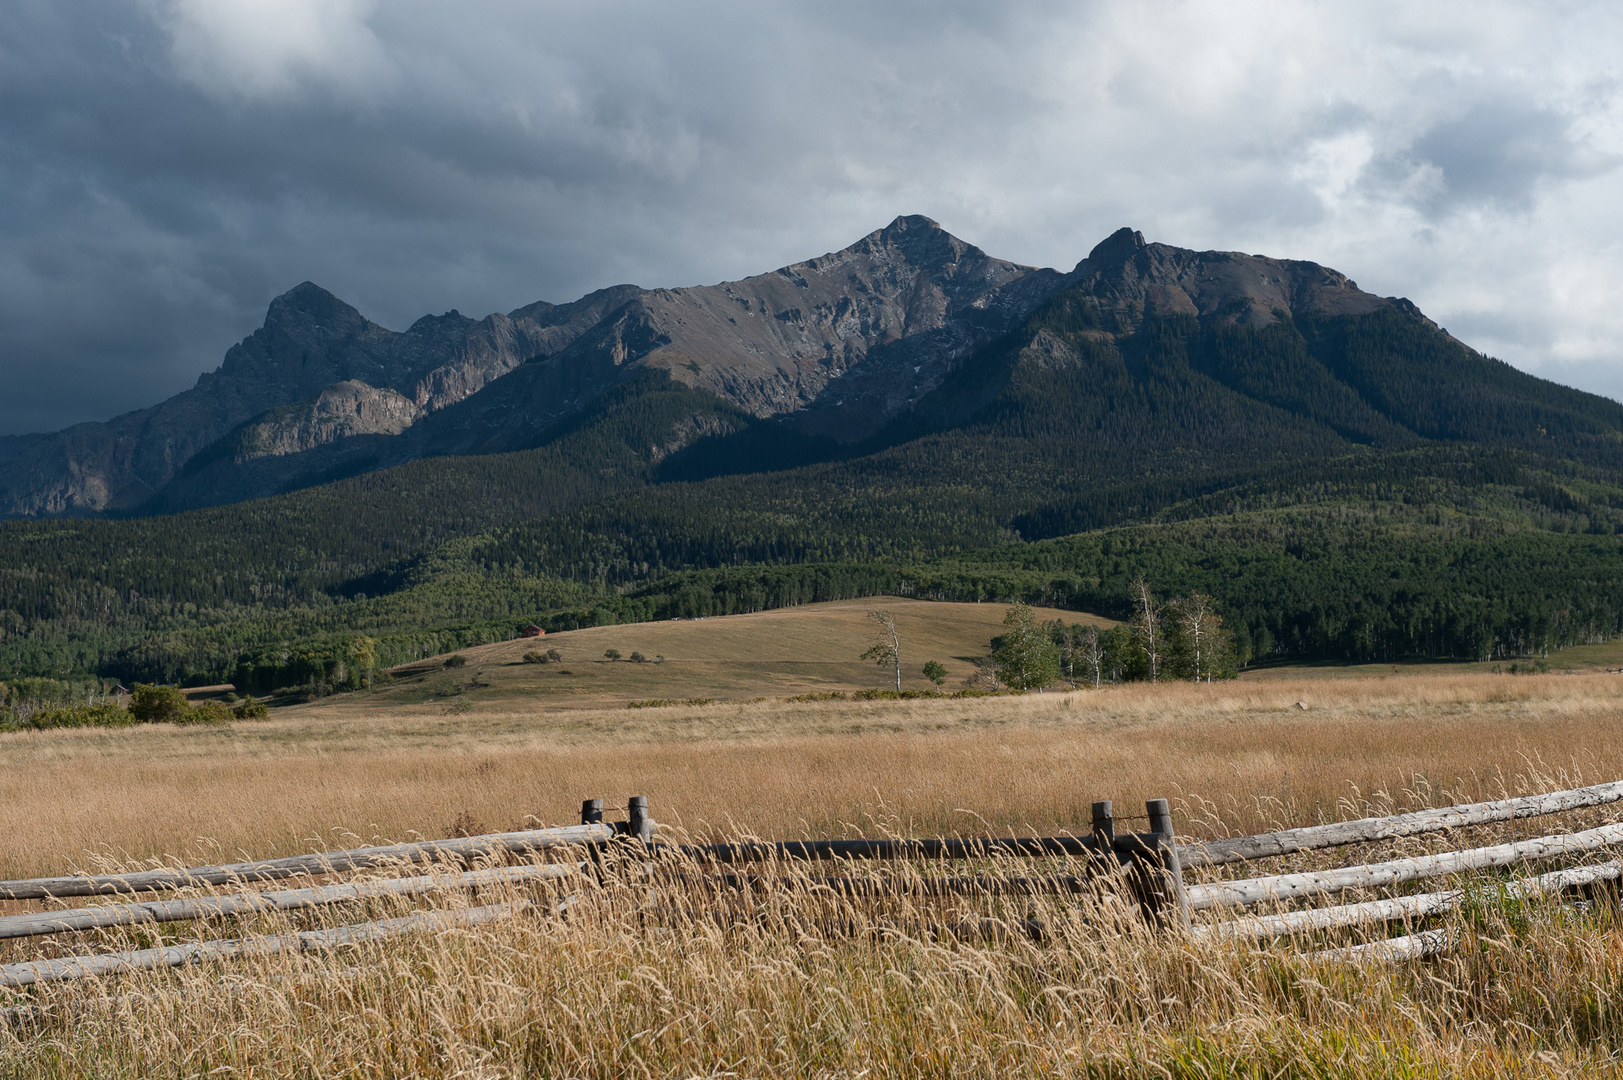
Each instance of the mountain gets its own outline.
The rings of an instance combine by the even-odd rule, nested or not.
[[[840,436],[867,431],[906,407],[973,349],[1016,324],[1059,283],[1060,275],[993,259],[922,217],[903,217],[841,251],[741,281],[697,288],[648,290],[618,285],[564,305],[538,303],[476,321],[454,312],[421,319],[402,334],[382,328],[308,281],[273,301],[263,327],[228,352],[220,368],[169,401],[101,423],[81,424],[60,433],[0,440],[0,514],[36,516],[139,510],[154,512],[236,501],[434,455],[495,452],[535,445],[559,419],[578,414],[604,390],[645,370],[661,371],[761,418],[816,405],[838,381],[837,405],[823,412],[819,427]]]
[[[1012,488],[1098,502],[1101,485],[1132,478],[1201,475],[1437,441],[1463,441],[1572,455],[1596,463],[1620,463],[1623,405],[1530,376],[1476,352],[1441,330],[1407,300],[1374,296],[1343,275],[1313,263],[1226,252],[1199,252],[1146,242],[1138,232],[1123,228],[1095,247],[1020,324],[951,369],[935,386],[852,447],[805,439],[803,421],[814,409],[704,438],[663,466],[663,478],[694,480],[832,460],[861,461],[866,471],[885,470],[891,484]]]
[[[952,425],[987,404],[1004,377],[1035,387],[1059,379],[1062,398],[1081,380],[1115,390],[1076,402],[1075,416],[1092,415],[1104,443],[1143,434],[1133,402],[1167,416],[1167,393],[1198,415],[1230,417],[1226,438],[1196,440],[1207,452],[1244,454],[1271,428],[1280,451],[1320,453],[1343,442],[1401,445],[1416,438],[1474,437],[1447,389],[1456,361],[1419,377],[1433,393],[1428,416],[1394,414],[1394,392],[1417,374],[1407,362],[1375,370],[1338,346],[1301,336],[1341,320],[1423,324],[1432,331],[1424,348],[1470,354],[1404,301],[1373,296],[1336,271],[1312,263],[1154,245],[1129,228],[1113,233],[1067,275],[1001,261],[953,237],[926,217],[902,217],[841,251],[737,282],[675,290],[616,286],[563,305],[540,303],[475,321],[452,311],[392,333],[308,281],[272,302],[264,324],[193,388],[157,406],[49,435],[0,439],[0,512],[10,517],[175,511],[274,494],[435,456],[496,453],[545,444],[610,387],[656,372],[742,412],[735,422],[712,413],[660,438],[668,478],[691,478],[846,457]],[[1551,399],[1548,385],[1501,366],[1460,393],[1478,408],[1520,410],[1522,398]],[[1150,371],[1145,327],[1175,326],[1181,319],[1202,330],[1182,362]],[[1041,308],[1052,326],[1027,342],[1020,365],[966,364],[977,351],[1025,327]],[[1233,395],[1291,414],[1285,417],[1234,407]],[[1593,409],[1597,400],[1566,390],[1568,408]],[[1487,384],[1499,386],[1497,405],[1480,398]]]
[[[1343,275],[1312,263],[1150,244],[1133,229],[1118,230],[1066,275],[998,260],[951,236],[926,217],[902,217],[841,251],[737,282],[676,290],[614,286],[565,305],[538,303],[476,321],[454,312],[420,319],[402,334],[386,330],[308,281],[272,302],[263,325],[192,389],[154,407],[51,435],[0,439],[0,511],[10,516],[175,511],[273,494],[434,456],[495,453],[542,445],[610,388],[655,372],[742,412],[736,423],[708,415],[661,439],[668,477],[693,477],[832,459],[950,426],[991,402],[1001,378],[1038,385],[1114,387],[1075,402],[1074,416],[1092,415],[1103,443],[1141,435],[1143,408],[1168,416],[1168,393],[1193,415],[1227,417],[1221,437],[1196,439],[1207,452],[1249,454],[1259,440],[1318,454],[1341,442],[1400,445],[1418,438],[1476,437],[1460,407],[1517,412],[1533,399],[1593,413],[1597,398],[1552,389],[1501,365],[1462,376],[1473,385],[1449,392],[1464,359],[1438,360],[1436,350],[1474,356],[1403,301],[1366,294]],[[1361,360],[1363,344],[1304,338],[1350,319],[1373,325],[1424,325],[1432,370]],[[979,350],[1026,327],[1041,308],[1047,330],[1025,341],[1019,363],[965,364]],[[1145,352],[1148,328],[1179,326],[1182,319],[1202,332],[1170,366]],[[1416,377],[1433,393],[1425,416],[1404,409]],[[1290,414],[1236,408],[1234,396]]]
[[[399,659],[509,633],[516,619],[552,626],[741,610],[888,590],[962,599],[1020,598],[1126,612],[1125,582],[1142,572],[1171,588],[1208,590],[1259,656],[1481,655],[1623,632],[1623,405],[1526,375],[1455,340],[1406,300],[1368,294],[1341,273],[1308,262],[1170,247],[1120,229],[1066,274],[996,261],[921,218],[902,218],[846,250],[744,281],[684,290],[617,289],[474,322],[452,313],[393,334],[312,286],[300,286],[195,391],[95,430],[105,448],[169,444],[168,455],[121,450],[114,463],[155,461],[138,518],[0,523],[0,675],[95,672],[120,678],[224,678],[250,652],[273,684],[363,633]],[[27,445],[67,446],[76,429]]]
[[[50,435],[13,437],[0,443],[0,512],[10,515],[80,514],[140,508],[195,457],[229,435],[240,441],[245,462],[360,434],[393,430],[464,398],[538,354],[573,339],[602,316],[603,308],[623,301],[626,290],[607,290],[562,307],[539,305],[519,317],[493,315],[477,322],[454,312],[421,319],[404,333],[389,332],[314,284],[305,282],[271,302],[263,327],[228,351],[219,370],[201,376],[196,386],[160,404],[99,423],[84,423]]]

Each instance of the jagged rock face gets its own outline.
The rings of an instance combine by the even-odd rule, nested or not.
[[[667,368],[678,379],[712,391],[763,417],[797,410],[819,398],[833,381],[864,365],[875,349],[956,326],[966,313],[984,311],[1005,287],[1033,272],[1030,268],[998,260],[957,239],[925,217],[904,217],[841,251],[738,282],[702,288],[654,291],[628,305],[627,317],[644,321],[647,336],[663,342],[644,358],[646,365]],[[980,338],[966,327],[955,337],[965,344]],[[956,357],[949,351],[935,359],[944,365]]]
[[[403,334],[381,328],[323,289],[306,282],[272,301],[263,327],[228,351],[220,368],[199,378],[197,385],[161,404],[101,423],[81,424],[58,433],[0,440],[0,515],[42,516],[131,509],[142,505],[173,480],[185,464],[248,421],[259,420],[253,440],[268,454],[310,450],[312,439],[331,441],[364,431],[402,430],[423,416],[464,399],[531,358],[554,351],[600,320],[606,308],[622,303],[639,289],[604,290],[569,305],[542,304],[476,321],[455,313],[421,319]],[[358,409],[346,421],[315,419],[347,399]],[[295,402],[309,403],[309,416],[267,414]],[[345,383],[368,387],[376,399],[362,407],[355,390],[338,390]],[[251,486],[240,497],[264,493]]]
[[[392,390],[376,388],[355,380],[347,380],[325,389],[313,399],[277,409],[240,429],[234,460],[238,463],[258,458],[300,453],[355,435],[398,435],[420,418],[422,405]]]
[[[526,447],[619,381],[650,368],[731,402],[758,417],[780,416],[805,433],[849,441],[869,435],[931,391],[974,350],[1016,327],[1060,288],[1083,289],[1129,334],[1148,314],[1178,312],[1250,326],[1266,325],[1283,312],[1360,313],[1394,301],[1369,296],[1340,274],[1314,264],[1150,244],[1132,229],[1119,230],[1067,275],[998,260],[952,236],[926,217],[902,217],[843,250],[744,280],[703,287],[647,290],[617,285],[563,305],[540,303],[475,321],[456,312],[422,318],[401,334],[388,330],[308,281],[271,302],[263,327],[228,351],[221,366],[190,389],[156,406],[50,435],[0,438],[0,516],[79,514],[138,508],[173,510],[258,496],[325,476],[391,465],[431,454],[492,452]],[[1068,362],[1057,347],[1042,362]]]
[[[470,453],[530,445],[547,426],[634,371],[651,367],[763,417],[793,413],[807,431],[852,440],[868,433],[931,389],[969,352],[1022,320],[1064,280],[1061,275],[995,259],[947,233],[927,217],[902,217],[841,251],[736,282],[640,293],[556,355],[521,369],[434,420],[416,435],[431,453]]]

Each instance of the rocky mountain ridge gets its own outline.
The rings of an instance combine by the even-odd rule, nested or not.
[[[420,319],[404,332],[389,331],[310,282],[272,301],[263,326],[227,352],[220,369],[202,376],[195,387],[153,407],[55,434],[0,439],[0,515],[27,516],[170,510],[239,500],[433,455],[482,453],[530,447],[609,388],[640,372],[657,372],[760,418],[780,417],[804,434],[855,443],[905,413],[990,342],[1018,327],[1058,291],[1083,289],[1113,321],[1112,334],[1131,334],[1146,317],[1172,313],[1255,328],[1298,313],[1366,313],[1395,302],[1363,292],[1345,276],[1316,264],[1152,244],[1130,229],[1116,231],[1068,274],[997,260],[919,216],[901,217],[843,250],[740,281],[673,290],[615,286],[562,305],[540,303],[475,321],[454,311]],[[714,433],[708,421],[686,426],[684,439]]]

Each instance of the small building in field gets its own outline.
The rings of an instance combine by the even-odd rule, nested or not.
[[[545,636],[546,631],[538,625],[531,624],[522,628],[520,632],[520,637],[525,638],[535,638]]]

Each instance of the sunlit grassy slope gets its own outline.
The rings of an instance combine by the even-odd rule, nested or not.
[[[334,716],[399,708],[502,710],[517,707],[596,707],[646,700],[729,699],[894,688],[893,670],[859,659],[874,640],[874,625],[866,616],[872,609],[892,612],[902,640],[903,689],[935,690],[922,673],[922,664],[935,659],[947,668],[946,690],[960,689],[1001,629],[1007,605],[931,602],[891,597],[875,597],[723,617],[592,628],[462,650],[466,665],[446,670],[441,657],[396,669],[392,683],[369,694],[337,697],[303,707]],[[1043,611],[1043,618],[1110,626],[1110,620],[1076,612]],[[563,654],[562,663],[524,664],[524,653],[553,649]],[[611,648],[623,656],[618,662],[604,657]],[[629,661],[633,652],[646,656],[646,664]]]

